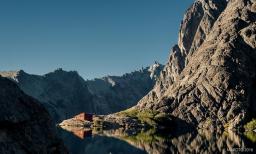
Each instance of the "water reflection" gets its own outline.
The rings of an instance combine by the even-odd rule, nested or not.
[[[254,143],[256,143],[256,131],[247,131],[249,132],[245,132],[244,135],[250,140]]]
[[[196,132],[188,132],[184,134],[179,134],[163,132],[158,132],[154,130],[144,130],[137,132],[128,130],[119,129],[115,130],[95,130],[91,131],[87,130],[84,130],[84,133],[77,133],[78,130],[69,130],[70,132],[74,131],[73,135],[61,129],[61,136],[72,153],[77,154],[90,153],[95,154],[93,153],[107,154],[111,153],[116,154],[120,153],[135,154],[146,153],[153,154],[186,153],[230,153],[255,152],[255,144],[247,139],[243,135],[238,135],[232,132],[226,132],[221,134],[209,133],[209,132],[200,130]]]
[[[92,130],[87,128],[77,127],[66,126],[61,128],[63,128],[63,130],[64,130],[70,133],[71,133],[78,138],[82,140],[86,138],[91,138],[93,136],[93,132]],[[65,132],[58,130],[63,133]],[[60,127],[59,129],[61,129]]]
[[[91,135],[87,135],[82,137],[76,133],[72,133],[59,128],[58,132],[60,136],[64,141],[65,144],[69,150],[72,154],[146,154],[146,152],[135,147],[131,145],[124,141],[115,138],[98,135],[94,132],[85,130],[85,134],[90,134],[91,132]]]

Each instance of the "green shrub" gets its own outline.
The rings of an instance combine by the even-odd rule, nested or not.
[[[156,121],[155,117],[158,113],[158,112],[150,110],[139,111],[135,109],[129,109],[118,113],[119,116],[127,116],[132,118],[136,118],[137,119],[143,123],[147,123],[149,125],[154,127],[156,125]]]
[[[253,120],[247,123],[244,127],[246,131],[252,131],[256,129],[256,119],[253,119]]]
[[[169,139],[168,138],[168,137],[164,135],[158,134],[157,134],[155,129],[150,129],[146,131],[142,131],[137,134],[128,136],[123,136],[122,138],[127,141],[130,141],[134,143],[150,143],[159,142],[159,141],[163,142]]]
[[[247,131],[249,132],[245,132],[244,135],[250,140],[255,143],[256,143],[256,133],[252,131]]]
[[[136,109],[132,108],[118,113],[119,116],[125,116],[133,118],[138,120],[142,123],[144,123],[148,124],[148,125],[153,127],[157,127],[157,124],[166,125],[164,124],[170,123],[171,119],[170,118],[167,114],[163,113],[159,113],[158,111],[151,110],[147,110],[139,111]]]
[[[122,116],[135,117],[137,117],[138,111],[139,110],[133,109],[129,109],[118,113],[117,115]]]
[[[142,122],[146,123],[151,126],[155,127],[157,123],[155,117],[156,116],[158,112],[150,110],[147,110],[140,112],[137,114],[138,120],[140,120]]]

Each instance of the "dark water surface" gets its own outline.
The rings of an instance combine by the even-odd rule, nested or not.
[[[238,135],[234,133],[230,132],[226,132],[221,134],[214,134],[206,132],[201,131],[195,132],[188,132],[183,134],[163,133],[157,133],[153,130],[141,131],[136,133],[126,132],[122,130],[100,131],[86,131],[84,130],[66,131],[58,127],[58,132],[61,138],[64,140],[65,144],[72,154],[147,154],[145,153],[153,154],[187,153],[256,153],[256,134],[249,134],[247,138],[243,135]]]

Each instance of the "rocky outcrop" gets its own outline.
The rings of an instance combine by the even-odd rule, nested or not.
[[[192,125],[202,128],[210,128],[211,130],[228,128],[231,129],[239,129],[244,122],[249,117],[255,116],[256,105],[255,104],[256,55],[255,42],[255,26],[256,16],[254,8],[256,2],[252,0],[217,0],[197,0],[186,13],[182,22],[179,37],[178,45],[175,45],[170,56],[169,61],[162,72],[159,79],[152,91],[141,100],[133,109],[140,111],[149,110],[161,113],[166,113],[170,115],[181,119]]]
[[[67,153],[67,152],[62,142],[56,137],[55,130],[53,122],[50,118],[50,116],[46,110],[38,102],[38,101],[29,96],[25,94],[19,89],[17,85],[8,79],[0,77],[0,153],[6,153],[4,154],[15,153]]]
[[[60,127],[65,129],[67,127],[82,128],[90,128],[92,127],[92,123],[88,121],[78,120],[77,120],[73,118],[69,119],[63,121],[59,124],[57,125],[60,126]]]
[[[188,9],[181,24],[179,33],[178,44],[173,47],[171,51],[171,56],[170,54],[169,60],[161,74],[159,79],[154,89],[155,93],[157,97],[161,97],[168,87],[172,84],[177,81],[179,75],[189,61],[189,58],[196,49],[200,47],[204,40],[206,36],[211,30],[213,25],[221,13],[224,9],[226,5],[226,1],[224,0],[217,1],[211,0],[209,2],[204,0],[198,0]]]
[[[61,69],[55,71],[42,76],[38,75],[33,75],[23,72],[25,71],[0,72],[1,76],[9,78],[16,82],[21,89],[27,94],[39,100],[47,109],[53,118],[55,122],[60,122],[63,120],[68,119],[82,112],[100,114],[105,114],[112,113],[126,109],[133,106],[145,95],[151,90],[155,83],[163,67],[162,65],[156,63],[151,66],[119,77],[117,76],[108,76],[103,78],[85,81],[77,72],[73,71],[67,72]]]

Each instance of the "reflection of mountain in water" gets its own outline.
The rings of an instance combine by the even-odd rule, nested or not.
[[[243,137],[236,134],[232,132],[226,132],[222,134],[206,132],[201,131],[197,132],[191,132],[181,135],[177,136],[177,134],[160,134],[155,132],[151,130],[144,132],[140,132],[134,135],[127,135],[130,134],[122,130],[114,130],[116,131],[110,130],[112,131],[104,131],[104,135],[111,137],[115,137],[124,140],[130,144],[138,148],[146,151],[150,154],[176,153],[216,153],[228,153],[235,150],[238,152],[248,151],[251,152],[256,145],[249,141]]]
[[[135,147],[122,140],[111,137],[102,136],[94,135],[91,137],[86,136],[83,140],[79,137],[74,135],[74,134],[64,130],[60,129],[58,131],[60,136],[64,141],[65,144],[71,153],[76,154],[111,154],[109,153],[116,154],[146,154],[146,152]],[[87,133],[89,132],[84,131]]]
[[[195,132],[188,132],[184,134],[161,133],[157,133],[153,130],[146,130],[148,131],[135,132],[127,131],[120,129],[116,130],[103,131],[101,134],[94,135],[98,132],[93,131],[92,134],[94,134],[92,138],[85,138],[84,140],[80,140],[72,135],[66,136],[62,136],[68,146],[72,147],[71,151],[75,153],[87,152],[92,153],[99,153],[110,152],[109,149],[113,150],[112,153],[117,153],[113,151],[117,151],[130,153],[133,151],[134,154],[141,153],[145,151],[150,154],[180,153],[223,153],[238,152],[242,152],[246,151],[251,152],[255,146],[255,143],[250,142],[242,136],[236,134],[232,132],[228,132],[220,134],[217,133],[215,134],[203,131]],[[73,151],[73,149],[79,149],[79,147],[81,151]]]

